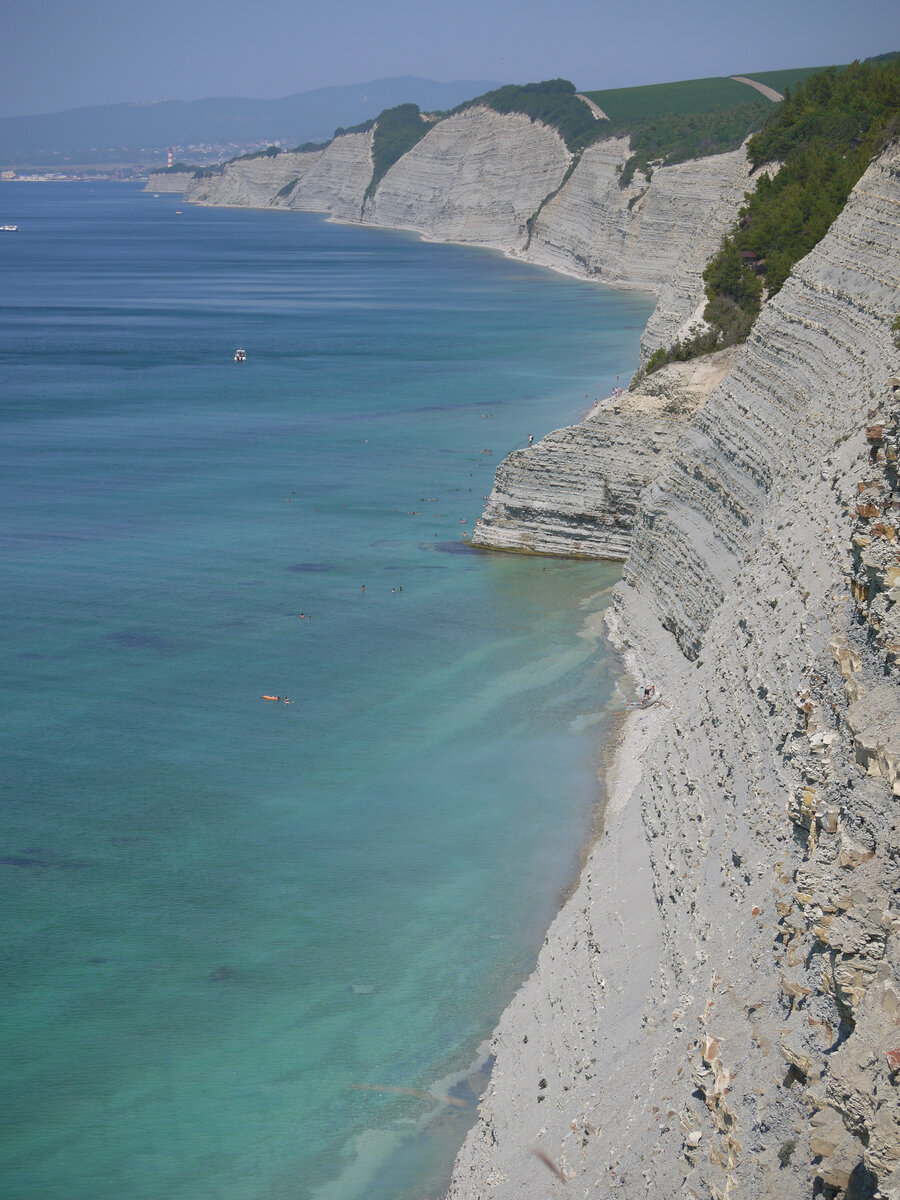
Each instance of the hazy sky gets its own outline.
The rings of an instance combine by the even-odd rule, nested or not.
[[[900,48],[900,0],[643,0],[642,4],[599,0],[460,0],[438,5],[428,0],[256,0],[23,0],[6,5],[0,32],[0,117],[54,111],[93,104],[228,95],[271,98],[333,84],[346,84],[399,75],[417,75],[435,79],[492,79],[520,83],[562,75],[586,89],[848,61]]]

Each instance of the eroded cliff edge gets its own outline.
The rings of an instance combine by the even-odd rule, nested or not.
[[[567,1196],[900,1196],[900,720],[896,461],[886,380],[897,360],[889,325],[898,308],[897,263],[900,259],[900,151],[895,147],[869,168],[834,227],[765,310],[733,368],[692,420],[637,506],[633,545],[609,625],[635,676],[661,687],[666,704],[630,716],[612,776],[606,831],[589,858],[577,890],[549,931],[535,971],[505,1013],[493,1041],[496,1063],[477,1123],[459,1156],[449,1195],[455,1200],[544,1196],[565,1176]]]
[[[512,452],[499,464],[488,503],[473,532],[472,545],[479,548],[579,557],[624,560],[628,555],[642,491],[662,473],[685,428],[733,364],[737,351],[733,347],[688,363],[669,365],[643,380],[643,384],[589,412],[580,424],[549,433],[532,447]]]

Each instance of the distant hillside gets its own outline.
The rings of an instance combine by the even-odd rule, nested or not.
[[[410,101],[426,110],[449,109],[476,94],[496,86],[496,81],[454,81],[446,83],[415,77],[398,77],[351,85],[318,89],[274,100],[221,97],[187,102],[170,100],[140,104],[106,105],[26,117],[0,118],[0,164],[10,166],[25,164],[59,167],[71,163],[137,162],[142,163],[165,161],[166,148],[174,145],[180,158],[203,158],[202,146],[217,148],[205,156],[215,158],[217,150],[225,150],[226,157],[253,146],[278,142],[288,145],[329,139],[337,126],[348,126],[376,117],[381,111]]]

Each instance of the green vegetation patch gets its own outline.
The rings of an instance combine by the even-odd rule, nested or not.
[[[422,113],[415,103],[405,103],[381,112],[377,117],[351,127],[340,127],[335,130],[334,138],[348,134],[367,133],[375,129],[372,143],[373,173],[365,194],[365,200],[373,196],[381,180],[390,168],[425,136],[433,122],[432,118]]]
[[[280,147],[271,145],[266,148],[251,152],[233,158],[227,161],[231,163],[242,161],[249,161],[265,157],[272,158],[277,157],[280,152]]]
[[[757,98],[732,106],[694,113],[670,113],[650,119],[631,130],[618,125],[612,132],[630,133],[632,154],[625,164],[620,177],[620,184],[623,188],[630,182],[636,170],[641,170],[649,180],[652,173],[652,163],[673,164],[737,149],[749,134],[759,127],[773,107],[772,102],[757,93]],[[745,86],[745,92],[753,92]]]
[[[322,142],[306,142],[291,148],[285,153],[310,153],[326,149],[331,144],[331,140]]]
[[[457,113],[477,105],[486,106],[501,114],[520,113],[529,117],[532,122],[539,121],[557,130],[570,152],[576,153],[600,138],[610,136],[608,123],[595,118],[588,105],[576,97],[575,85],[563,78],[524,85],[508,85],[486,93],[457,107],[453,112]]]
[[[751,132],[759,127],[775,103],[745,85],[723,76],[671,83],[584,93],[600,106],[610,119],[606,126],[606,136],[630,136],[632,153],[621,172],[620,185],[625,188],[639,169],[649,180],[654,165],[672,164],[737,149]]]
[[[373,195],[379,183],[390,168],[422,139],[432,126],[423,116],[415,103],[407,103],[383,111],[376,120],[372,146],[373,174],[365,194],[366,199]]]
[[[629,126],[669,114],[692,114],[710,112],[717,108],[726,108],[747,103],[749,86],[724,77],[708,78],[627,88],[585,92],[587,96],[600,106],[613,124]],[[770,108],[773,102],[765,101]]]
[[[809,77],[829,68],[820,66],[814,67],[802,68],[763,72],[741,72],[745,77],[770,87],[784,95],[788,89],[794,90]],[[844,68],[838,66],[838,70]]]
[[[685,359],[744,340],[761,307],[763,285],[771,297],[780,289],[795,263],[812,250],[841,212],[852,189],[874,156],[900,134],[900,59],[853,64],[841,71],[832,67],[808,77],[774,112],[747,146],[753,168],[779,161],[783,164],[773,179],[762,173],[752,194],[748,193],[737,223],[703,273],[708,301],[704,315],[712,330],[689,342],[655,352],[648,365],[648,371],[675,359]]]

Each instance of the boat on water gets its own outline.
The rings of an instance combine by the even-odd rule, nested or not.
[[[0,227],[0,231],[11,232],[18,231],[19,227],[15,224],[5,224]]]
[[[242,363],[246,361],[246,353],[244,349],[238,348],[234,355],[234,362],[238,363]]]

